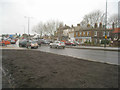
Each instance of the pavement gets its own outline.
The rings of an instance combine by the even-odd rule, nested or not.
[[[15,43],[17,44],[12,44],[5,46],[0,46],[0,49],[26,49],[24,48],[19,47],[19,40]]]
[[[81,49],[89,49],[96,50],[100,50],[113,51],[119,51],[120,49],[119,47],[103,47],[91,46],[66,46],[66,48],[70,48]]]
[[[8,45],[6,46],[0,46],[0,49],[24,49],[26,48],[22,48],[16,45]]]

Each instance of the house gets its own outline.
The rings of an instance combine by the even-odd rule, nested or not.
[[[60,26],[57,30],[57,34],[58,40],[61,40],[59,41],[63,40],[67,41],[69,38],[69,32],[71,29],[71,27],[70,27],[65,24],[65,26]]]
[[[120,28],[115,28],[113,32],[112,31],[113,35],[113,41],[120,41]]]
[[[87,41],[90,41],[91,43],[91,31],[92,27],[90,26],[84,27],[82,26],[81,28],[80,24],[77,24],[77,27],[75,27],[74,36],[76,41],[77,41],[82,44],[83,43]]]
[[[68,33],[69,41],[75,41],[74,34],[74,30],[75,30],[73,25],[72,24],[71,29],[70,28]]]
[[[112,38],[112,33],[113,29],[105,29],[102,24],[102,23],[99,24],[99,28],[97,23],[96,22],[93,28],[92,26],[88,24],[87,26],[80,26],[80,24],[77,24],[77,27],[75,29],[74,36],[76,41],[79,41],[79,43],[92,42],[95,44],[97,44],[101,43],[101,41],[105,39],[106,36],[107,40],[111,40]]]
[[[120,46],[120,28],[114,28],[113,33],[112,31],[113,36],[112,34],[113,38],[113,46],[118,46],[116,47]]]

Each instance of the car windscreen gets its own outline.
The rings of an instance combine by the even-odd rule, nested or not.
[[[63,44],[65,43],[63,42],[59,42]]]
[[[35,41],[31,41],[31,43],[38,43]]]

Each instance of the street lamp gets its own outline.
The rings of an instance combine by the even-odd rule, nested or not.
[[[30,22],[30,18],[31,18],[33,17],[29,17],[25,16],[23,17],[28,19],[28,36],[29,34],[29,30]]]

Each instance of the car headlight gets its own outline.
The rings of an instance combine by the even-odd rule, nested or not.
[[[31,46],[34,46],[34,44],[31,44]]]

